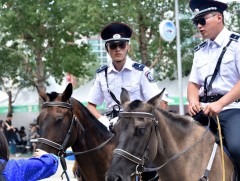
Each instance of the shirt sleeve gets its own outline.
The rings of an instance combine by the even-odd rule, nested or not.
[[[23,159],[15,160],[9,160],[3,172],[3,174],[5,177],[7,181],[34,181],[50,177],[56,173],[58,166],[58,160],[56,156],[52,154],[45,154],[38,158]]]
[[[145,67],[143,71],[143,74],[141,80],[141,87],[144,100],[144,101],[148,101],[149,100],[153,97],[160,93],[160,91],[148,67]]]
[[[88,102],[89,102],[96,105],[100,105],[102,104],[104,100],[104,96],[101,86],[100,79],[99,75],[97,75],[93,85],[92,86],[88,95]]]
[[[200,84],[198,76],[197,68],[196,67],[197,62],[196,53],[194,56],[193,63],[191,71],[189,78],[189,81],[197,84]]]

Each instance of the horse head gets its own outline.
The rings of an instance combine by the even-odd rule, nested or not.
[[[50,93],[50,94],[38,89],[38,93],[43,100],[42,108],[38,117],[37,118],[37,122],[39,126],[40,130],[40,136],[37,147],[57,155],[64,152],[66,148],[72,145],[76,139],[76,131],[79,130],[75,129],[80,127],[74,125],[78,125],[75,117],[72,103],[70,98],[72,94],[72,84],[68,84],[68,85],[62,94],[54,92]]]
[[[112,162],[109,171],[107,172],[106,181],[113,181],[115,180],[120,181],[129,181],[131,176],[131,175],[138,174],[138,169],[142,169],[140,167],[149,163],[153,160],[156,155],[157,151],[157,145],[158,145],[156,137],[156,128],[157,122],[154,117],[154,110],[158,107],[164,90],[160,93],[146,102],[141,101],[137,100],[130,102],[129,94],[123,87],[120,98],[124,111],[120,113],[118,122],[114,126],[114,130],[116,134],[116,139],[118,140],[118,144],[114,151]]]

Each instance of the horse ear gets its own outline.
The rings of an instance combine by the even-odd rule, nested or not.
[[[45,91],[40,90],[38,86],[36,86],[36,88],[40,97],[45,101],[43,102],[46,102],[48,97]]]
[[[160,106],[160,102],[163,95],[164,90],[165,92],[165,87],[161,92],[152,98],[148,101],[146,102],[149,104],[154,105],[152,106],[156,107]]]
[[[62,96],[62,101],[65,102],[71,97],[73,90],[72,84],[70,83],[69,83],[66,88],[62,94],[61,98]]]
[[[121,105],[124,105],[125,103],[130,101],[130,98],[128,92],[125,88],[122,88],[122,91],[120,97]]]

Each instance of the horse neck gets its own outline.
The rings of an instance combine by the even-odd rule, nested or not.
[[[89,112],[85,106],[78,103],[76,108],[74,108],[74,113],[77,117],[80,124],[78,125],[82,126],[83,131],[84,133],[78,138],[78,142],[84,142],[86,148],[92,148],[99,145],[103,142],[107,140],[111,136],[101,123],[92,115],[90,111]]]
[[[159,156],[164,157],[166,160],[173,155],[183,150],[187,147],[194,143],[194,139],[196,141],[204,133],[205,129],[202,127],[189,120],[187,120],[183,117],[179,116],[174,117],[170,117],[171,115],[169,113],[161,112],[158,115],[158,119],[159,123],[157,133],[158,141],[159,145],[158,148],[159,152]],[[169,114],[170,116],[165,116]]]

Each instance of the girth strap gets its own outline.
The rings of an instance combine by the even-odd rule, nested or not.
[[[198,180],[201,181],[208,180],[209,175],[213,162],[216,155],[216,153],[218,145],[215,141],[213,148],[209,161],[206,169],[203,176]]]

